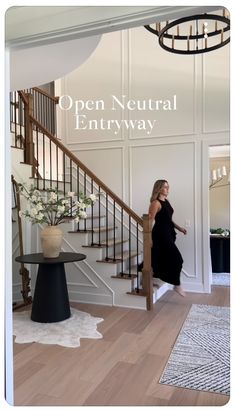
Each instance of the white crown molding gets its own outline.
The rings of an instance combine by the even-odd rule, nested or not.
[[[200,13],[213,11],[220,8],[216,6],[175,6],[141,7],[134,6],[122,7],[106,7],[102,6],[96,7],[90,6],[86,7],[37,7],[26,6],[22,7],[14,7],[7,10],[6,17],[6,47],[11,48],[25,48],[54,43],[111,32],[144,25],[159,21],[165,21],[170,19],[177,18]]]

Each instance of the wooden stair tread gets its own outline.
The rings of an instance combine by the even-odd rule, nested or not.
[[[94,214],[92,218],[92,215],[87,215],[86,220],[94,218],[93,219],[105,218],[107,216],[105,215],[100,215],[100,216],[96,214],[97,215]]]
[[[11,148],[18,149],[23,151],[24,149],[24,147],[17,147],[13,145],[11,145]]]
[[[138,296],[143,297],[147,297],[147,294],[141,289],[140,288],[138,293],[136,290],[130,291],[132,292],[127,292],[126,294]]]
[[[83,230],[84,229],[77,231],[68,231],[68,233],[76,233],[74,234],[83,233],[87,233],[87,232],[91,233],[91,232],[95,233],[99,233],[99,228],[95,228],[92,230],[93,229],[89,229]],[[114,230],[114,227],[112,226],[108,227],[108,228],[105,227],[100,227],[100,232],[105,232],[107,228],[107,230],[109,231]],[[115,227],[115,229],[119,228],[117,227]]]
[[[133,274],[132,273],[130,277],[128,274],[123,274],[125,275],[118,274],[120,275],[115,275],[110,277],[112,278],[119,279],[128,280],[132,280],[138,277],[136,276],[138,275]]]
[[[112,226],[108,226],[106,229],[106,227],[100,227],[100,232],[105,232],[107,228],[108,232],[109,231],[111,231],[115,229],[115,230],[119,227],[115,226],[116,227]],[[94,228],[93,227],[93,232],[98,233],[99,233],[99,227],[97,228],[98,227]]]
[[[100,260],[96,260],[97,262],[110,263],[116,264],[121,262],[129,258],[129,256],[132,258],[138,255],[136,251],[133,251],[129,254],[129,251],[125,251],[124,253],[123,251],[123,257],[122,259],[122,254],[119,254],[115,256],[115,261],[114,261],[112,256],[107,258],[109,258],[109,260],[104,259]]]
[[[51,181],[56,183],[65,184],[63,183],[67,184],[70,184],[70,181],[58,180],[47,178],[40,177],[38,178],[34,177],[30,177],[30,179],[34,179],[36,180],[49,182]]]
[[[84,245],[81,247],[90,248],[105,248],[106,246],[106,241],[102,241],[100,244],[100,245],[95,243],[94,245]],[[127,239],[122,241],[121,239],[116,239],[115,241],[115,245],[121,244],[126,242],[129,240]],[[109,239],[107,243],[108,246],[112,246],[114,243],[113,239]]]

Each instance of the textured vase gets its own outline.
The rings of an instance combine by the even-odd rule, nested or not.
[[[59,256],[61,249],[63,234],[61,229],[56,226],[46,226],[41,232],[41,239],[42,251],[45,258],[56,258]]]

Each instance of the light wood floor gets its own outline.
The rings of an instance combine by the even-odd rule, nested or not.
[[[152,312],[121,308],[84,304],[70,304],[74,307],[87,312],[95,316],[104,318],[103,322],[98,325],[98,330],[104,335],[102,340],[82,339],[80,348],[68,348],[55,345],[45,345],[36,343],[26,344],[14,344],[14,383],[15,405],[30,405],[34,406],[45,405],[51,406],[74,405],[98,406],[107,405],[196,405],[200,406],[205,405],[213,406],[227,404],[229,396],[163,385],[158,383],[176,339],[192,304],[205,304],[223,306],[229,306],[230,293],[229,288],[215,286],[211,295],[190,293],[184,298],[171,291],[165,294],[155,305]]]

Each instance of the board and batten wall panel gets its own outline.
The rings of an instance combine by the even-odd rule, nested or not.
[[[230,60],[229,58],[230,46],[228,45],[209,54],[203,57],[203,132],[208,133],[228,132],[230,125],[230,72]]]
[[[199,273],[196,269],[196,247],[194,247],[196,235],[196,229],[195,188],[195,143],[177,143],[175,144],[167,144],[139,146],[134,146],[130,148],[130,161],[131,189],[132,207],[137,214],[141,215],[147,212],[153,184],[158,179],[167,179],[170,185],[170,189],[168,198],[174,210],[173,219],[178,225],[183,226],[188,225],[187,230],[188,232],[187,237],[177,231],[177,244],[184,258],[184,265],[183,276],[190,278],[196,277]],[[144,198],[141,205],[140,201],[140,197]]]
[[[150,195],[154,181],[159,178],[167,178],[170,184],[170,200],[174,208],[176,222],[181,225],[188,225],[188,236],[177,235],[177,243],[184,257],[183,278],[188,290],[210,292],[209,271],[209,231],[208,172],[209,164],[208,149],[209,145],[229,144],[229,46],[204,55],[190,56],[174,55],[161,49],[155,37],[142,27],[119,32],[104,34],[99,45],[86,63],[60,81],[61,94],[70,94],[75,99],[102,99],[111,107],[111,94],[128,99],[171,99],[176,93],[177,99],[177,111],[137,111],[123,110],[100,112],[85,112],[93,118],[105,118],[157,120],[157,126],[151,135],[139,130],[127,131],[124,126],[120,133],[104,130],[80,132],[74,129],[74,120],[69,112],[60,112],[65,126],[62,138],[69,148],[128,204],[140,215],[147,212]]]
[[[165,51],[159,46],[157,37],[144,29],[137,28],[130,31],[129,40],[129,64],[130,68],[129,83],[129,95],[131,99],[138,100],[168,100],[173,101],[173,96],[176,95],[176,110],[169,111],[167,110],[149,111],[147,110],[140,113],[136,110],[130,112],[130,118],[133,119],[140,117],[145,119],[156,120],[156,125],[150,137],[171,136],[193,134],[194,130],[194,95],[195,91],[194,82],[194,56],[189,56],[173,55]],[[131,138],[142,138],[149,137],[141,131],[136,130],[130,133]],[[161,109],[161,102],[159,106]]]
[[[84,149],[74,150],[74,154],[84,163],[85,163],[88,168],[114,192],[121,198],[123,198],[123,186],[124,172],[125,172],[124,168],[123,147],[96,147]]]

